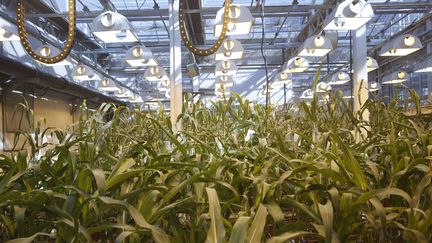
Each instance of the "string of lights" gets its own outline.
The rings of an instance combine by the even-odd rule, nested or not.
[[[186,28],[184,19],[185,19],[184,7],[183,2],[185,0],[180,0],[179,3],[179,19],[180,31],[181,37],[186,47],[193,53],[199,56],[208,56],[215,53],[219,48],[222,44],[227,34],[229,15],[231,0],[225,0],[224,13],[223,25],[221,33],[218,39],[215,44],[211,47],[207,49],[205,49],[197,48],[189,39],[186,33]]]
[[[68,33],[64,49],[60,51],[58,55],[52,56],[51,50],[48,46],[42,49],[40,54],[34,51],[31,46],[27,36],[27,32],[25,24],[26,22],[25,13],[24,0],[20,0],[17,4],[17,10],[16,12],[17,16],[17,20],[18,34],[26,52],[34,59],[39,62],[47,64],[54,64],[63,61],[70,53],[72,49],[74,43],[76,23],[76,5],[75,0],[69,0],[69,14],[68,16],[69,20]]]

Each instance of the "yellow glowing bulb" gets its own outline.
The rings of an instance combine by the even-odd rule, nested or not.
[[[414,45],[416,41],[414,37],[411,35],[409,35],[405,37],[404,40],[404,45],[409,47]]]
[[[372,64],[372,59],[369,57],[367,57],[367,66],[371,66]]]
[[[288,79],[288,74],[284,72],[280,73],[280,76],[279,76],[281,80],[285,80]]]
[[[102,85],[103,87],[107,87],[109,84],[109,80],[105,79],[103,80],[102,81]]]
[[[86,71],[86,68],[82,65],[80,65],[79,67],[78,65],[77,72],[79,75],[83,75]]]
[[[101,24],[105,27],[107,28],[111,27],[115,24],[115,20],[113,14],[111,13],[104,13],[101,18]]]
[[[400,79],[404,79],[406,75],[405,72],[400,71],[399,73],[398,71],[397,77]]]
[[[371,88],[375,89],[376,87],[377,89],[377,84],[378,83],[375,82],[371,83]]]
[[[151,74],[155,75],[159,72],[158,67],[151,67],[151,68],[150,70]]]
[[[230,6],[229,13],[229,18],[234,20],[239,18],[241,14],[241,10],[239,6],[235,5],[231,5],[233,6]]]
[[[226,50],[232,50],[234,48],[235,42],[232,40],[227,39],[227,40],[224,41],[223,45]]]
[[[225,69],[225,70],[230,68],[231,67],[231,63],[228,61],[224,61],[222,64],[223,69]]]
[[[300,66],[302,66],[304,61],[303,60],[302,58],[298,57],[297,57],[294,62],[295,65],[299,67]]]
[[[133,56],[135,57],[139,57],[143,55],[143,49],[140,47],[134,47],[132,51]]]
[[[7,32],[5,29],[1,28],[0,29],[0,36],[5,36]]]
[[[40,55],[44,57],[48,57],[51,56],[51,48],[47,45],[43,45],[39,51]]]
[[[314,44],[316,47],[320,47],[324,45],[325,44],[325,40],[324,37],[320,36],[317,36],[314,40]]]

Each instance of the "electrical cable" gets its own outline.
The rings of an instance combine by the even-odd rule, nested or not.
[[[157,0],[153,0],[154,4],[153,9],[157,11],[158,11],[160,17],[160,21],[161,20],[163,24],[165,29],[166,29],[168,37],[169,40],[170,36],[170,33],[168,28],[165,22],[161,13],[160,8],[157,2],[155,1]]]
[[[265,19],[264,21],[265,13],[265,0],[262,0],[261,3],[261,9],[260,14],[262,25],[261,47],[261,54],[263,58],[264,62],[265,69],[266,85],[266,91],[265,89],[266,97],[266,108],[268,108],[270,102],[269,85],[269,77],[267,63],[267,58],[265,54],[264,39],[265,41]]]

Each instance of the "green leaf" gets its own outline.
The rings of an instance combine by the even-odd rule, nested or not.
[[[246,241],[250,243],[257,243],[261,242],[262,237],[266,223],[267,214],[268,214],[266,207],[261,204],[260,205],[256,213],[253,221],[251,226],[250,227],[247,234]]]
[[[213,188],[208,188],[207,186],[206,190],[208,198],[209,204],[209,212],[210,218],[211,220],[209,229],[207,234],[206,243],[220,243],[225,242],[225,235],[226,231],[224,226],[223,223],[219,201],[217,193]]]
[[[278,236],[273,237],[266,241],[266,243],[284,243],[289,242],[289,240],[295,239],[304,236],[312,236],[316,235],[313,233],[302,231],[298,231],[300,232],[286,232]]]
[[[245,242],[247,234],[249,223],[249,221],[250,217],[244,216],[240,216],[236,221],[232,230],[231,236],[229,242],[230,243],[241,243]]]
[[[322,236],[325,238],[325,243],[332,243],[333,233],[333,217],[334,219],[332,203],[328,199],[325,205],[318,203],[318,207],[325,229],[325,235]]]
[[[41,232],[39,232],[29,237],[23,238],[19,238],[7,241],[4,243],[31,243],[37,238],[35,237],[42,236],[46,236],[50,237],[50,234],[45,233]]]

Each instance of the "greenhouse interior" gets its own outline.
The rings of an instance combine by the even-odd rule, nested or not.
[[[0,0],[0,242],[15,243],[47,242],[244,243],[393,243],[432,243],[432,0]]]

